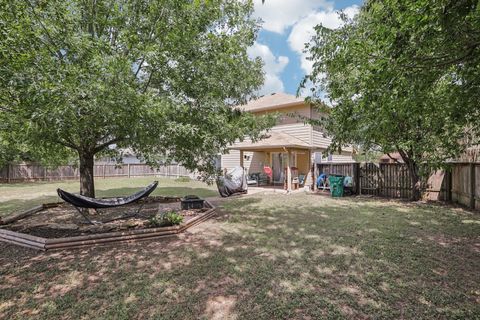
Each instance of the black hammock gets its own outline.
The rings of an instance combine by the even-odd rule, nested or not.
[[[149,185],[142,190],[136,193],[126,197],[122,197],[103,199],[97,199],[84,196],[80,195],[76,195],[65,191],[57,188],[57,192],[60,198],[76,207],[97,209],[104,208],[108,208],[126,205],[130,203],[134,202],[148,196],[154,191],[158,184],[158,181],[155,181]]]

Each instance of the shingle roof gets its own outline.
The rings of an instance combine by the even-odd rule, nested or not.
[[[304,103],[304,98],[294,96],[289,94],[281,93],[274,93],[272,94],[263,96],[255,100],[252,100],[245,105],[241,106],[240,105],[240,109],[247,111],[260,111],[280,108],[298,104]]]
[[[289,134],[280,131],[278,132],[269,132],[266,138],[254,143],[247,141],[236,143],[229,149],[242,150],[262,150],[266,149],[287,148],[301,148],[303,149],[312,147],[309,144]]]

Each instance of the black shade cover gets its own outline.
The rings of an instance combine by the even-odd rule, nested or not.
[[[156,188],[158,184],[158,181],[154,181],[154,182],[146,187],[142,190],[136,193],[126,197],[121,197],[105,199],[97,199],[79,195],[73,194],[57,188],[57,192],[60,198],[69,203],[77,207],[86,208],[91,208],[95,209],[115,207],[125,205],[134,202],[150,195]]]

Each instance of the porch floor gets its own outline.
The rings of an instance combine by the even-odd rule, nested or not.
[[[287,190],[284,189],[283,186],[278,186],[280,185],[275,186],[271,185],[273,186],[259,186],[261,187],[253,186],[248,186],[248,194],[252,195],[250,194],[264,193],[269,192],[267,193],[287,194]],[[289,193],[295,193],[304,192],[303,186],[302,188],[296,189],[297,190],[293,190]]]

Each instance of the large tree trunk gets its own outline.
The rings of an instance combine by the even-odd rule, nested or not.
[[[420,200],[421,196],[421,179],[418,173],[418,167],[415,162],[411,161],[408,165],[410,175],[411,179],[411,184],[412,192],[411,199],[412,201],[416,201]]]
[[[85,196],[95,198],[94,177],[94,154],[86,152],[79,152],[80,168],[80,194]]]
[[[421,178],[419,174],[419,169],[417,164],[416,161],[411,158],[404,150],[398,149],[398,151],[406,165],[407,165],[411,181],[411,189],[412,193],[410,199],[410,200],[415,201],[416,201],[420,200],[421,196]]]

